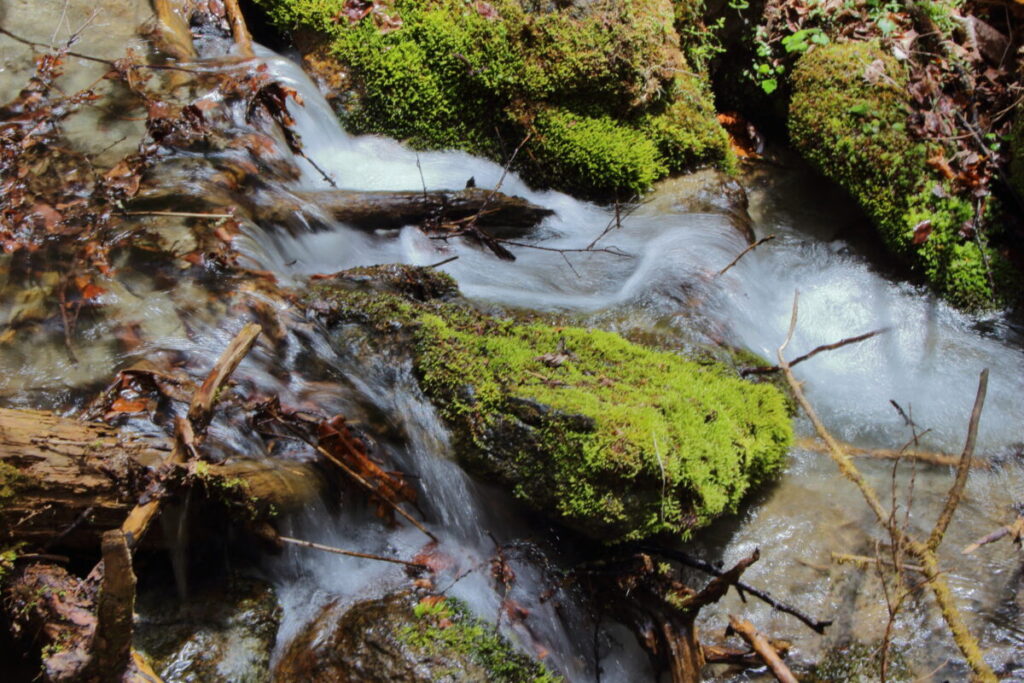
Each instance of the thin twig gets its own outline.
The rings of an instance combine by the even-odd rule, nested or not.
[[[422,570],[429,570],[428,566],[424,564],[372,554],[345,550],[338,548],[308,541],[282,536],[278,536],[279,540],[286,543],[318,550],[335,554],[359,558],[398,564]]]
[[[158,216],[173,217],[196,218],[221,219],[225,219],[234,218],[233,214],[225,213],[206,213],[188,212],[166,211],[126,211],[124,215],[131,216]]]
[[[819,634],[824,634],[826,628],[832,624],[832,620],[818,620],[804,613],[797,608],[777,600],[768,593],[741,581],[737,581],[735,585],[741,593],[748,593],[769,605],[775,609],[793,616]],[[638,547],[640,551],[669,558],[682,564],[717,577],[723,576],[724,572],[707,562],[691,556],[680,550],[645,545]]]
[[[720,277],[723,275],[733,267],[747,254],[754,250],[761,245],[776,238],[776,234],[770,234],[749,245],[726,266],[715,275],[713,279]]]
[[[438,262],[423,267],[426,268],[437,268],[441,266],[445,265],[459,259],[459,255],[455,255]]]
[[[790,362],[788,366],[792,367],[810,359],[822,352],[839,349],[845,346],[866,340],[888,331],[890,327],[876,329],[870,332],[852,337],[846,338],[836,342],[819,346]],[[777,366],[746,368],[740,372],[741,376],[767,374],[780,371],[781,367]]]
[[[948,494],[946,503],[927,542],[927,546],[934,551],[940,544],[956,509],[962,497],[970,469],[971,461],[976,444],[978,427],[986,396],[989,372],[986,367],[981,373],[976,397],[970,419],[967,438],[958,468],[955,480]]]

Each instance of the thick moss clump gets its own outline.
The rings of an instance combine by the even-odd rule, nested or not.
[[[906,75],[903,67],[874,42],[833,44],[813,49],[799,60],[793,74],[788,131],[795,147],[827,176],[851,193],[868,215],[891,250],[906,259],[942,294],[957,306],[974,310],[998,305],[1015,292],[1012,271],[1001,253],[964,235],[963,227],[973,220],[975,212],[969,200],[953,195],[927,163],[929,157],[943,150],[914,141],[906,130]]]
[[[504,161],[521,140],[531,136],[516,166],[539,182],[587,196],[627,198],[644,191],[667,172],[705,163],[730,163],[728,140],[716,121],[707,84],[697,77],[677,77],[689,70],[680,49],[670,0],[599,0],[582,5],[508,0],[469,3],[462,0],[397,0],[352,23],[343,12],[344,0],[260,0],[276,24],[287,29],[302,27],[326,35],[335,58],[350,71],[358,91],[341,114],[347,126],[357,132],[380,133],[400,138],[417,148],[460,148]]]
[[[603,331],[483,319],[475,322],[426,314],[417,333],[416,363],[426,392],[440,403],[444,417],[456,428],[460,455],[473,469],[493,475],[514,486],[515,494],[530,505],[554,514],[561,522],[585,534],[611,542],[639,539],[662,533],[684,536],[720,515],[735,510],[746,491],[780,469],[792,437],[784,398],[774,387],[743,382],[717,366],[697,364],[674,354],[650,350]]]

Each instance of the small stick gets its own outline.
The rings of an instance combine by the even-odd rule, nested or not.
[[[782,683],[798,683],[796,678],[766,638],[748,621],[740,619],[733,615],[729,615],[730,627],[746,641],[755,651],[769,668],[776,679]]]
[[[836,342],[819,346],[788,363],[789,368],[795,366],[815,356],[821,352],[838,349],[845,346],[863,341],[888,331],[889,327],[877,329],[857,336],[846,338]],[[767,374],[780,371],[781,367],[777,365],[775,366],[765,367],[747,368],[741,371],[741,376]]]
[[[291,544],[341,555],[386,562],[393,563],[416,568],[422,570],[427,570],[430,568],[423,564],[404,560],[365,553],[345,550],[334,547],[303,540],[282,536],[278,536],[279,540]]]
[[[445,265],[459,259],[459,255],[455,255],[438,262],[423,267],[426,268],[437,268],[441,266]]]
[[[1016,539],[1020,539],[1024,534],[1024,516],[1020,516],[1014,523],[1002,527],[980,538],[967,546],[962,550],[962,554],[968,554],[972,553],[981,547],[999,540],[1008,535],[1012,535]]]
[[[242,55],[247,58],[254,58],[254,52],[252,46],[252,39],[237,0],[224,0],[224,6],[231,26],[234,39]]]
[[[204,383],[195,393],[188,412],[188,418],[197,432],[202,433],[212,417],[213,405],[218,393],[241,362],[251,349],[262,330],[260,325],[250,322],[234,337],[217,361]]]
[[[927,546],[933,551],[938,548],[960,501],[966,484],[976,443],[978,427],[986,396],[989,371],[986,367],[981,373],[975,401],[969,423],[967,438],[958,468],[955,480],[948,494],[945,505],[927,542]]]
[[[839,564],[854,564],[862,566],[873,564],[879,564],[891,567],[896,565],[892,562],[866,556],[832,552],[831,557],[833,561]],[[902,569],[907,569],[921,573],[925,571],[923,567],[904,563],[900,565]]]
[[[715,275],[713,279],[720,277],[737,264],[744,256],[764,243],[776,238],[776,234],[770,234],[749,245],[726,266]]]
[[[819,634],[824,634],[826,628],[832,624],[832,620],[817,620],[805,614],[798,609],[777,600],[768,593],[741,581],[736,581],[735,586],[739,591],[752,595],[775,609],[793,616]],[[678,550],[653,546],[639,546],[640,551],[673,559],[685,565],[720,578],[725,572],[704,561]]]
[[[233,218],[233,214],[223,213],[201,213],[187,212],[165,211],[127,211],[124,215],[133,216],[159,216],[176,217],[195,218],[226,219]]]
[[[939,466],[949,466],[956,467],[960,462],[958,456],[945,453],[925,451],[908,451],[896,449],[886,449],[882,448],[874,449],[857,447],[846,443],[841,443],[848,455],[890,460],[912,460],[923,463]],[[828,453],[828,447],[818,439],[808,437],[798,438],[794,445],[798,448],[817,452]],[[980,461],[973,461],[971,467],[978,469],[990,469],[988,463]]]

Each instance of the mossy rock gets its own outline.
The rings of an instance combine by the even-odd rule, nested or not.
[[[793,73],[788,126],[793,146],[830,178],[850,193],[868,215],[891,251],[907,260],[941,294],[962,309],[980,309],[1003,305],[1019,295],[1019,279],[1001,252],[970,237],[967,229],[976,214],[970,198],[957,195],[928,165],[929,156],[948,153],[935,144],[915,141],[906,129],[908,93],[906,69],[875,42],[849,42],[817,47],[800,58]],[[990,202],[984,220],[989,237],[998,237],[995,202]]]
[[[590,197],[626,199],[646,191],[653,181],[671,171],[711,162],[728,167],[732,159],[726,135],[716,121],[709,85],[701,77],[679,76],[689,71],[673,23],[673,6],[671,0],[602,0],[574,3],[548,3],[513,0],[468,3],[463,0],[396,0],[353,24],[341,13],[345,0],[259,0],[278,27],[322,34],[339,64],[344,66],[357,94],[344,98],[340,113],[346,126],[355,132],[378,133],[403,139],[415,148],[461,149],[506,161],[519,141],[530,138],[515,163],[532,181]]]
[[[135,646],[152,661],[153,667],[164,681],[200,681],[204,683],[262,683],[270,680],[270,657],[274,647],[282,613],[271,585],[258,580],[234,577],[224,585],[205,588],[188,599],[169,608],[166,587],[141,593],[138,610],[140,614],[135,632]]]
[[[728,366],[711,361],[696,362],[670,352],[651,350],[608,332],[534,322],[517,322],[483,315],[470,308],[450,303],[413,301],[343,279],[319,284],[307,296],[307,306],[329,320],[357,322],[376,331],[402,331],[408,341],[423,391],[435,402],[454,433],[457,457],[472,473],[506,485],[527,505],[590,537],[614,543],[664,534],[683,538],[720,515],[734,511],[747,492],[780,470],[793,436],[785,396],[774,386],[743,381]]]
[[[275,680],[285,683],[343,681],[423,683],[465,681],[493,681],[497,683],[554,683],[563,679],[549,673],[541,664],[519,652],[491,626],[474,617],[460,601],[440,596],[418,597],[410,592],[400,592],[382,598],[364,601],[348,607],[331,603],[288,645],[276,669]]]

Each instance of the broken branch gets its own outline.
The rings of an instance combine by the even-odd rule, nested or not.
[[[729,615],[729,621],[731,629],[743,638],[754,650],[769,668],[776,679],[782,683],[798,683],[796,678],[764,635],[757,631],[751,622],[740,619],[733,615]]]

